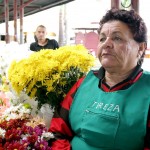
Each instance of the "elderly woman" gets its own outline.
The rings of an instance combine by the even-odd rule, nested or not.
[[[52,150],[105,150],[103,149],[112,150],[150,150],[150,128],[149,122],[150,118],[149,114],[150,94],[150,73],[142,70],[141,67],[147,43],[147,32],[145,24],[141,17],[134,11],[111,9],[105,15],[100,22],[99,35],[99,42],[97,54],[98,57],[102,66],[97,72],[90,71],[85,78],[80,79],[72,88],[61,104],[61,106],[55,113],[50,126],[49,131],[54,133],[55,138],[52,142]]]

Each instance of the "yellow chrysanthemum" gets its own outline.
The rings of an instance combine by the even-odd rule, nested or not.
[[[80,45],[76,45],[74,46],[68,46],[60,47],[59,49],[55,50],[42,50],[38,52],[33,53],[27,58],[17,62],[17,61],[12,62],[12,63],[8,71],[8,78],[11,84],[13,89],[19,94],[21,91],[25,91],[29,96],[33,97],[37,97],[40,106],[45,103],[48,102],[44,100],[42,102],[42,96],[48,99],[49,104],[54,105],[55,101],[62,100],[64,95],[66,95],[66,93],[75,82],[76,81],[81,77],[87,73],[94,64],[95,59],[92,55],[88,53],[88,51],[84,46]]]

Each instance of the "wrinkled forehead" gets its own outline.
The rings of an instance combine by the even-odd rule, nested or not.
[[[130,30],[127,24],[123,22],[115,20],[114,21],[110,21],[105,23],[101,26],[100,32],[103,32],[108,30],[112,31],[110,30],[114,31],[112,30],[116,31],[114,30],[119,31],[125,31],[123,32],[127,31],[131,31]]]
[[[126,23],[116,20],[114,21],[110,21],[103,24],[100,29],[99,32],[100,36],[102,34],[106,34],[117,33],[128,34],[133,37],[132,33],[130,29]]]

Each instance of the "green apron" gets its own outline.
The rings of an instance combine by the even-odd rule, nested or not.
[[[72,129],[75,133],[75,135],[71,142],[72,148],[74,150],[142,150],[144,147],[144,137],[146,133],[147,119],[150,101],[150,73],[146,72],[145,71],[139,80],[126,90],[123,90],[111,92],[105,92],[98,88],[99,79],[94,75],[91,70],[84,80],[80,87],[75,95],[70,111],[69,119]]]

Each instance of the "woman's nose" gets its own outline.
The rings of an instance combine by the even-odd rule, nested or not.
[[[112,41],[110,37],[107,37],[103,44],[104,47],[112,47],[113,45]]]

